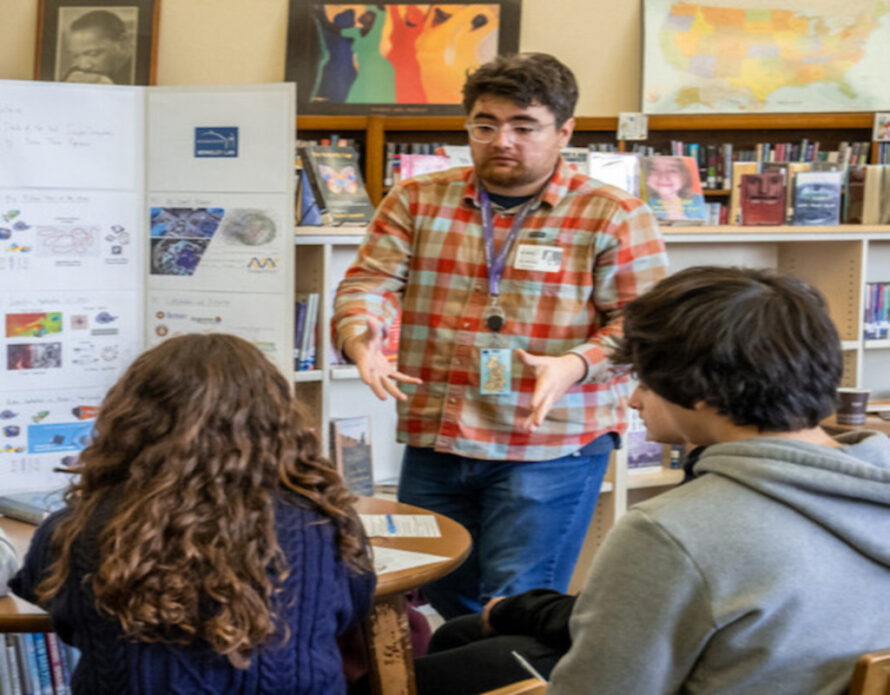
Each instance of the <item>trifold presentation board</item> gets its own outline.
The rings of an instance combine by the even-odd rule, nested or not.
[[[116,87],[37,82],[0,81],[0,454],[0,494],[58,487],[68,480],[53,468],[74,463],[91,436],[95,415],[105,393],[141,351],[177,334],[197,332],[227,332],[250,340],[287,374],[293,372],[293,268],[295,89],[293,84],[226,87]]]

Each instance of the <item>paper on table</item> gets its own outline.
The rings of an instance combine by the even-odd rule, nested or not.
[[[398,549],[375,546],[373,550],[375,573],[380,574],[402,570],[448,560],[451,558],[429,554]]]
[[[431,514],[418,515],[402,514],[359,514],[366,533],[370,537],[442,537],[435,516]]]

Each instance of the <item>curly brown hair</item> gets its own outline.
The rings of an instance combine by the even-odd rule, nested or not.
[[[99,532],[98,568],[89,578],[98,611],[117,619],[126,635],[141,641],[188,643],[201,638],[238,668],[249,666],[251,649],[278,634],[287,637],[286,627],[279,628],[272,599],[289,572],[275,532],[274,498],[283,490],[296,492],[334,523],[339,554],[345,564],[357,571],[371,571],[365,538],[350,496],[330,462],[320,456],[317,438],[307,428],[290,384],[257,348],[236,336],[218,334],[177,336],[140,355],[108,393],[97,416],[93,440],[80,456],[81,476],[65,496],[70,510],[54,532],[52,543],[54,560],[36,592],[43,606],[64,586],[70,572],[72,545],[103,505],[113,504],[114,510]]]

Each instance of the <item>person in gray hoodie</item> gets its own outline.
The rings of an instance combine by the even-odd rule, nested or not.
[[[616,361],[631,364],[640,382],[631,399],[654,440],[682,438],[706,446],[694,467],[696,479],[634,507],[618,521],[599,550],[569,620],[571,648],[553,669],[550,695],[694,693],[698,695],[831,694],[844,692],[859,654],[890,646],[890,440],[880,432],[856,431],[832,439],[818,425],[832,410],[842,371],[839,337],[818,292],[794,278],[751,269],[700,267],[675,273],[624,309],[624,338],[616,351]]]
[[[483,614],[450,620],[433,636],[431,655],[417,660],[416,669],[420,695],[472,693],[524,677],[509,653],[516,649],[550,678],[549,695],[690,693],[695,695],[832,694],[844,692],[859,654],[890,645],[890,440],[879,432],[857,431],[832,439],[818,425],[833,409],[842,371],[839,337],[819,293],[798,280],[764,271],[700,266],[671,275],[624,309],[624,338],[615,350],[614,361],[632,366],[639,383],[629,402],[644,419],[651,439],[663,442],[687,441],[698,445],[684,484],[632,508],[616,524],[597,553],[579,597],[541,589],[490,602]]]

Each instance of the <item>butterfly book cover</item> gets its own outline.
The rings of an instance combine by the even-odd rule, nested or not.
[[[352,147],[328,146],[308,146],[301,149],[300,154],[316,198],[322,208],[326,211],[334,225],[364,225],[370,222],[374,211],[364,185],[358,160],[358,154]]]

